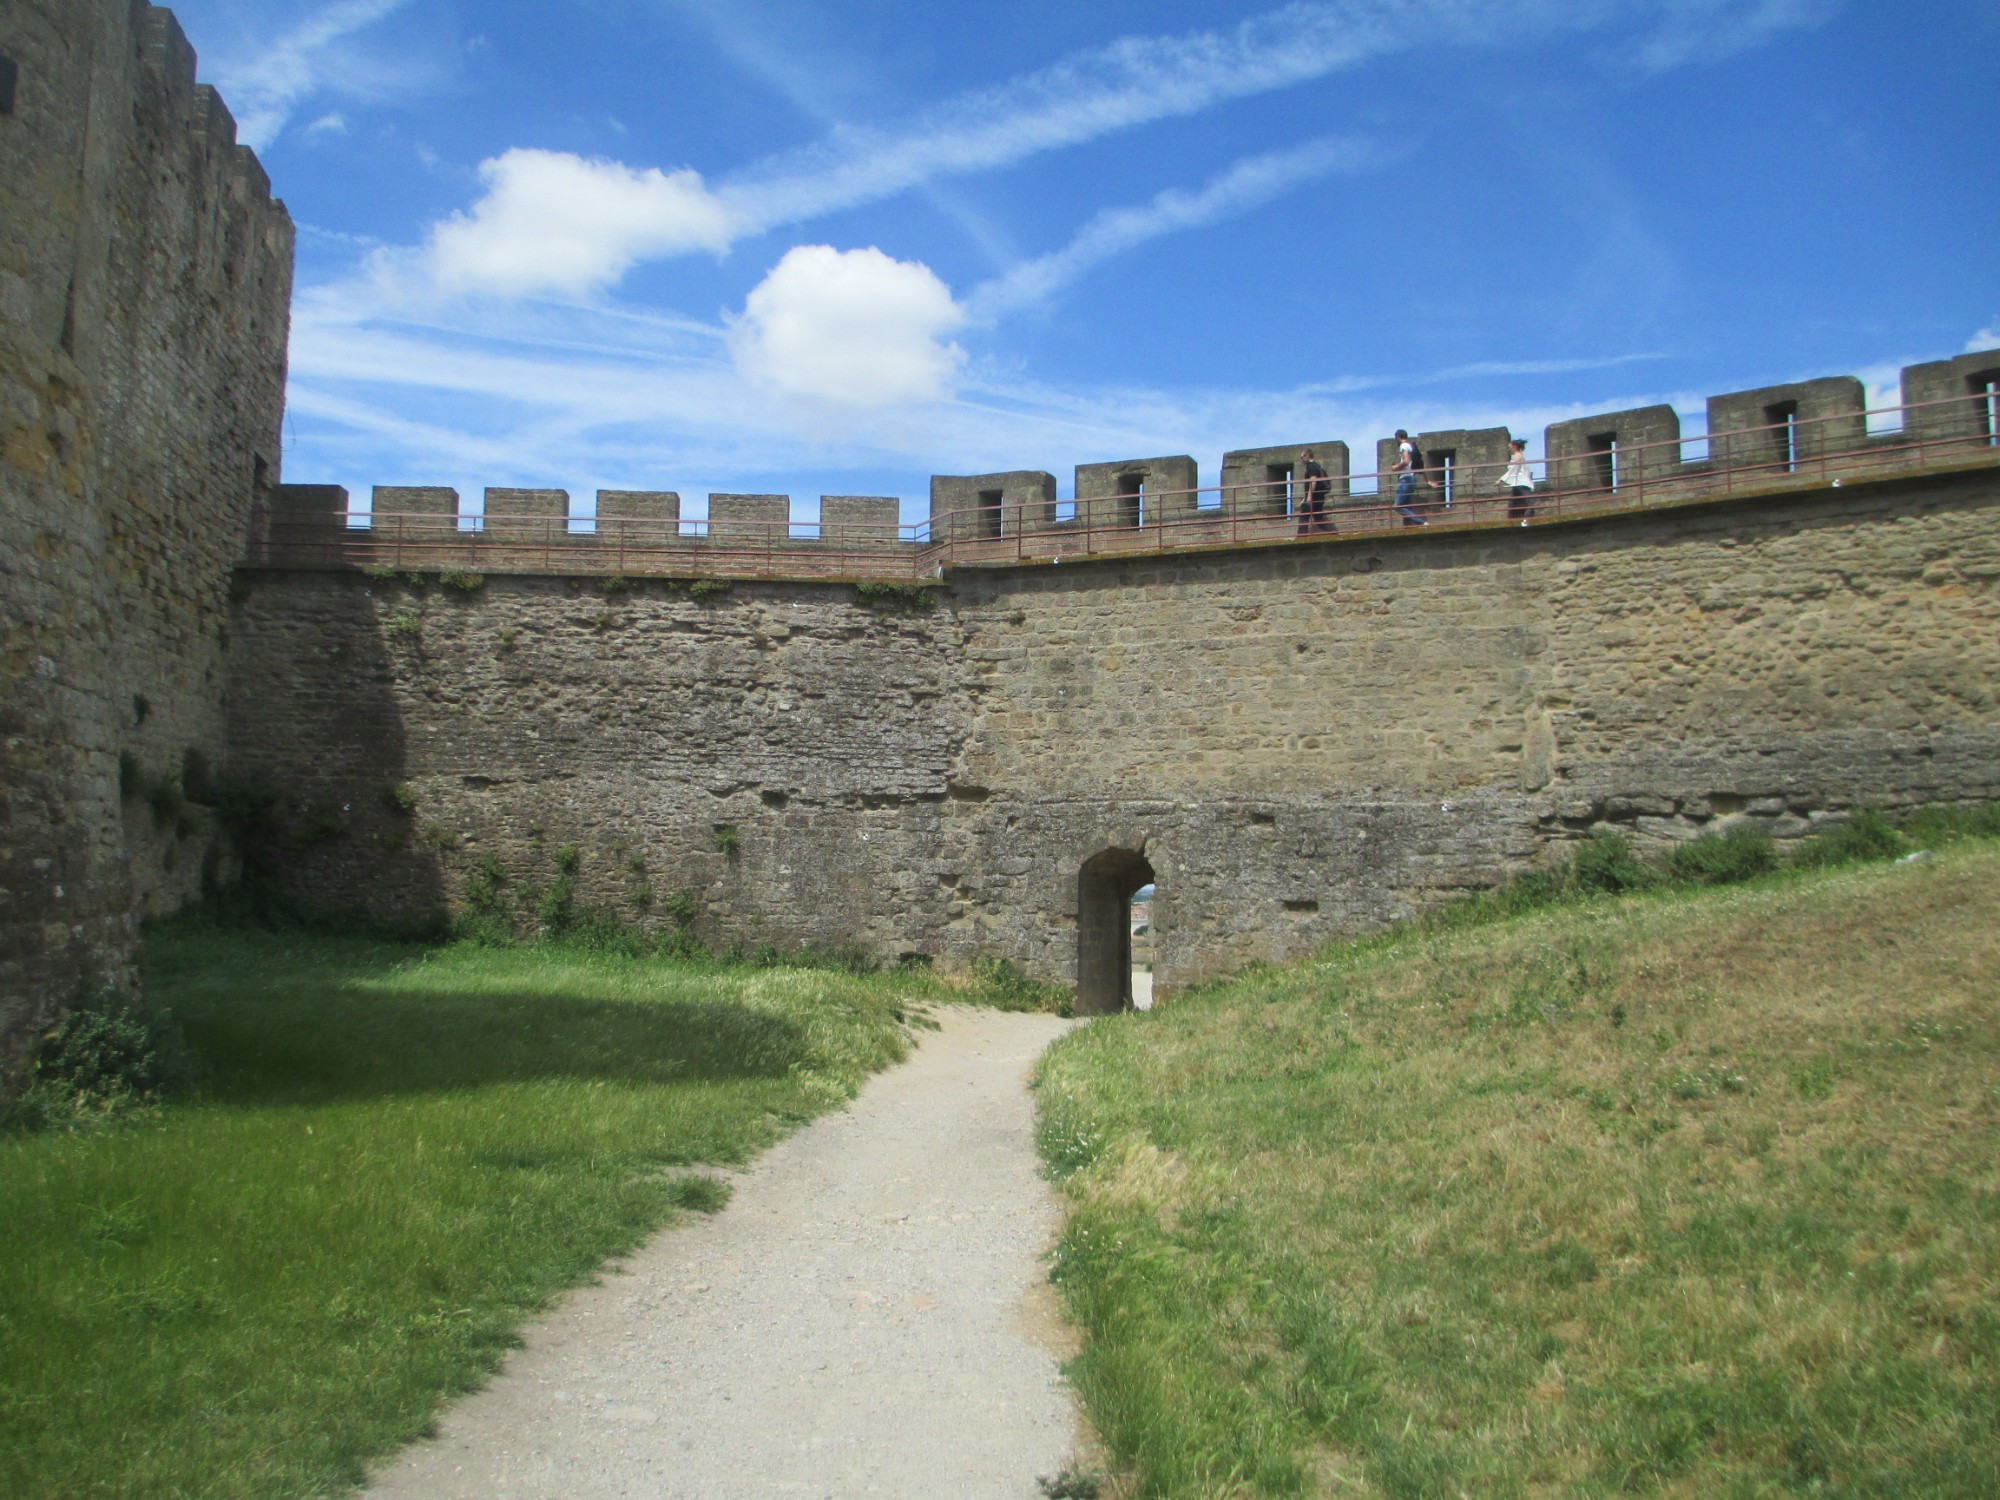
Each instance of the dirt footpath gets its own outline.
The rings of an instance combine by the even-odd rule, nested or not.
[[[538,1325],[493,1384],[447,1411],[439,1439],[407,1451],[385,1467],[368,1494],[412,1500],[564,1500],[765,1497],[983,1497],[1029,1500],[1075,1451],[1074,1409],[1059,1376],[1043,1257],[1056,1223],[1054,1199],[1037,1174],[1026,1076],[1035,1058],[1070,1022],[952,1007],[907,1063],[872,1080],[850,1110],[821,1119],[774,1148],[738,1179],[733,1203],[717,1217],[662,1232],[602,1285],[576,1293]]]

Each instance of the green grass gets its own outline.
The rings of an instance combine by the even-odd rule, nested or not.
[[[2000,1495],[2000,845],[1965,841],[1922,863],[1797,869],[1745,884],[1583,899],[1477,925],[1433,925],[1333,949],[1317,961],[1191,994],[1149,1014],[1103,1019],[1059,1042],[1038,1075],[1041,1148],[1071,1207],[1054,1272],[1086,1343],[1071,1372],[1131,1494],[1150,1496],[1964,1496]]]
[[[101,1496],[269,1497],[332,1493],[361,1479],[365,1463],[426,1432],[442,1399],[482,1383],[527,1317],[679,1212],[721,1208],[728,1185],[693,1168],[740,1162],[796,1124],[848,1098],[867,1074],[903,1056],[913,1004],[951,994],[930,976],[734,967],[539,948],[443,947],[182,926],[154,932],[146,944],[149,993],[181,1022],[199,1092],[111,1128],[0,1137],[0,1493],[14,1499]]]

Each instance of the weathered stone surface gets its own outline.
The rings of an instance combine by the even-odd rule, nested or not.
[[[1732,815],[1787,836],[1844,807],[2000,795],[1999,487],[1987,471],[1535,529],[953,573],[939,610],[879,614],[839,584],[742,584],[712,600],[649,582],[609,599],[579,579],[497,578],[470,597],[331,574],[261,574],[237,611],[231,719],[241,764],[293,779],[303,807],[344,811],[352,826],[294,862],[301,895],[390,911],[454,903],[480,859],[497,858],[514,890],[550,879],[559,846],[580,847],[585,898],[650,922],[669,891],[697,892],[702,934],[714,942],[861,943],[881,956],[1002,954],[1051,979],[1075,978],[1079,871],[1105,851],[1125,850],[1155,871],[1156,972],[1163,991],[1259,959],[1281,959],[1499,878],[1594,825],[1676,840]],[[393,811],[383,789],[406,780],[419,794],[414,818]]]
[[[173,909],[198,887],[211,818],[199,805],[177,807],[169,790],[224,764],[221,688],[229,569],[244,553],[253,499],[277,482],[292,243],[291,223],[213,92],[195,85],[194,56],[168,12],[119,0],[66,0],[60,5],[7,5],[5,50],[18,66],[15,109],[0,117],[0,1088],[38,1026],[80,987],[128,975],[138,916]],[[137,774],[133,795],[120,796],[120,755]]]

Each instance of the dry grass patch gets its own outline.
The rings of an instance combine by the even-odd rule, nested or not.
[[[1041,1075],[1043,1149],[1074,1207],[1056,1273],[1089,1340],[1074,1373],[1106,1438],[1151,1495],[2000,1494],[2000,1312],[2000,848],[1974,843],[1922,864],[1857,868],[1716,891],[1630,897],[1479,928],[1366,943],[1076,1034],[1054,1050]]]

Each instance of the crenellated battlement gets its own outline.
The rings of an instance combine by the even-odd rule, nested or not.
[[[1614,511],[1680,505],[1864,480],[1910,470],[2000,461],[2000,349],[1905,368],[1899,405],[1870,413],[1861,381],[1849,375],[1729,393],[1707,399],[1705,434],[1684,439],[1679,412],[1665,404],[1550,423],[1529,462],[1533,496],[1502,492],[1512,433],[1506,428],[1424,430],[1415,436],[1424,464],[1399,505],[1398,439],[1378,438],[1372,471],[1353,472],[1348,442],[1337,438],[1225,452],[1219,484],[1204,488],[1195,458],[1173,455],[1077,464],[1068,500],[1046,469],[932,477],[927,520],[905,526],[895,497],[822,496],[816,521],[794,517],[790,495],[711,493],[705,518],[684,517],[679,492],[599,490],[593,514],[580,513],[565,490],[489,488],[476,515],[450,487],[377,486],[368,516],[352,514],[346,491],[324,486],[285,487],[274,498],[254,561],[279,566],[349,565],[450,566],[497,572],[605,572],[920,578],[952,566],[1050,563],[1074,556],[1300,542],[1321,544],[1380,531],[1544,524]],[[1309,493],[1301,460],[1310,451],[1326,472],[1316,495]]]

